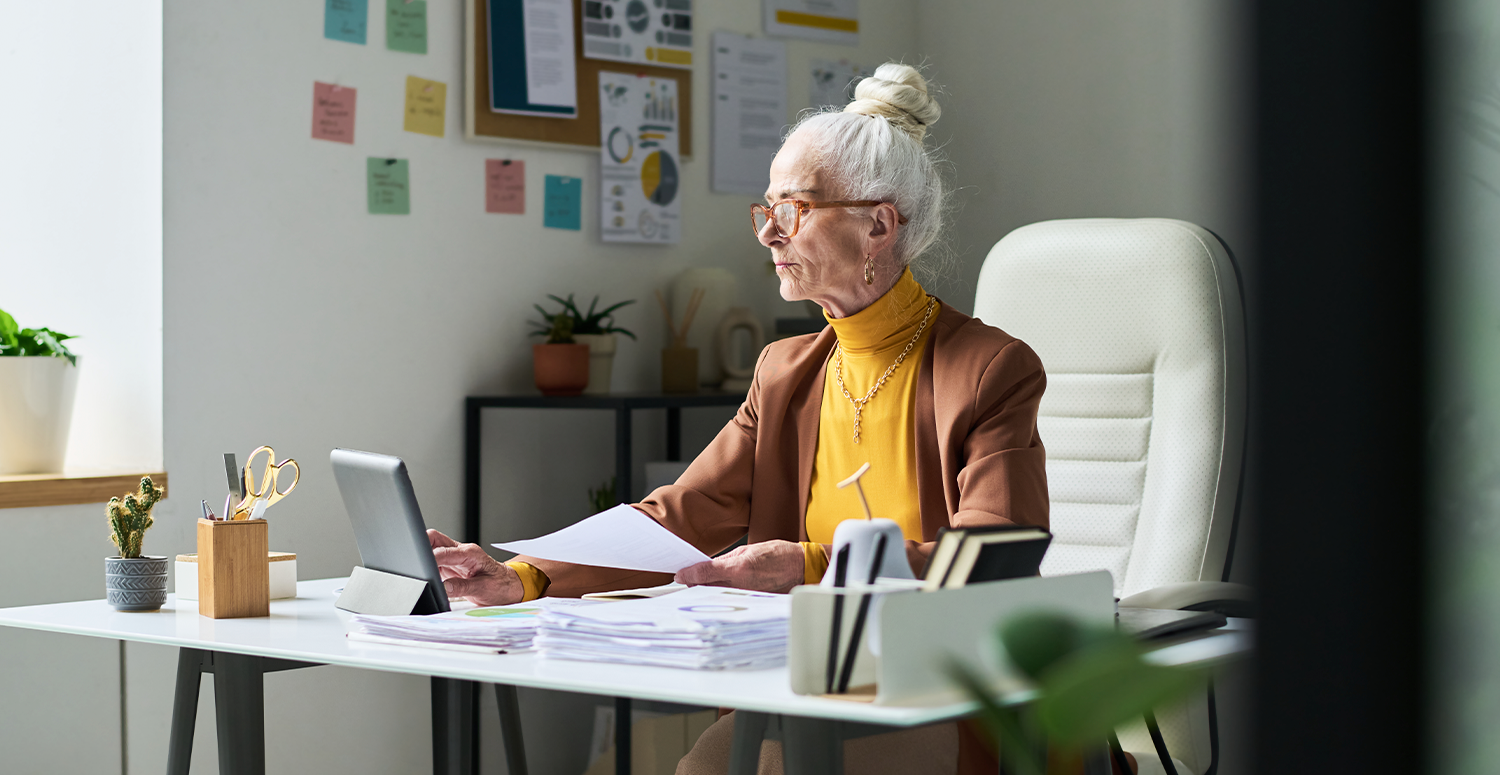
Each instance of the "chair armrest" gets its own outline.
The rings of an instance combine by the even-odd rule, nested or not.
[[[1214,611],[1230,617],[1254,618],[1254,591],[1250,586],[1229,582],[1199,581],[1170,584],[1137,593],[1121,599],[1117,605],[1122,607],[1201,611]]]

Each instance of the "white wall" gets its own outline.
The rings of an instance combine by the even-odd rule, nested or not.
[[[0,71],[8,74],[7,118],[0,122],[0,148],[7,149],[5,184],[0,187],[0,309],[8,310],[22,327],[46,327],[81,337],[67,345],[82,358],[66,468],[155,470],[162,462],[161,132],[162,0],[126,0],[85,6],[62,3],[7,3],[8,42],[0,48]]]
[[[947,148],[963,208],[951,236],[960,258],[952,272],[953,304],[968,310],[981,263],[992,244],[1014,228],[1040,220],[1085,217],[1171,217],[1197,222],[1226,239],[1242,263],[1253,263],[1249,241],[1247,133],[1249,4],[1241,1],[1151,0],[1123,3],[1077,0],[965,2],[961,0],[923,0],[919,43],[935,78],[947,88],[943,116],[932,135]]]

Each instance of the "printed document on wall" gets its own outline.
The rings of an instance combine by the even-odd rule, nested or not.
[[[598,79],[600,85],[601,149],[601,237],[606,242],[677,244],[680,231],[680,195],[678,98],[676,81],[635,74],[600,71]]]
[[[762,195],[765,191],[769,166],[780,145],[781,135],[787,120],[787,65],[785,44],[779,41],[752,38],[734,33],[716,32],[713,37],[713,116],[712,189],[717,192]]]
[[[582,39],[583,55],[587,58],[686,68],[692,68],[693,30],[693,0],[583,0]]]
[[[763,0],[766,33],[770,35],[801,38],[847,45],[857,45],[859,28],[858,0]]]
[[[870,70],[847,60],[834,61],[830,60],[814,59],[810,62],[811,76],[808,107],[818,109],[833,106],[840,109],[853,100],[855,87],[860,80],[874,74]]]
[[[576,108],[577,101],[571,0],[523,0],[523,19],[526,59],[527,102],[534,104]]]

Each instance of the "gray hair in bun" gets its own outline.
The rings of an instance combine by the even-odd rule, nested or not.
[[[888,62],[857,84],[854,100],[840,111],[826,111],[804,116],[787,135],[810,131],[821,162],[843,189],[841,198],[889,201],[909,221],[901,227],[893,254],[899,265],[908,266],[937,242],[942,231],[946,192],[936,153],[923,145],[927,128],[941,117],[941,108],[929,92],[927,81],[915,67]]]

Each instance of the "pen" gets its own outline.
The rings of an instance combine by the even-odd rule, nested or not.
[[[852,671],[865,624],[872,596],[871,592],[867,591],[862,594],[842,669],[836,691],[841,694],[846,692],[852,676]],[[867,586],[873,586],[877,580],[884,556],[888,536],[881,534],[877,540],[874,556],[868,575]]]
[[[202,510],[202,518],[211,520],[215,518],[206,503],[206,500],[201,499],[200,501]]]
[[[843,595],[836,595],[834,599],[825,686],[827,693],[833,693],[835,678],[837,672],[841,625],[843,613]],[[846,543],[836,554],[835,563],[834,589],[842,589],[845,585],[850,549],[850,545]]]

